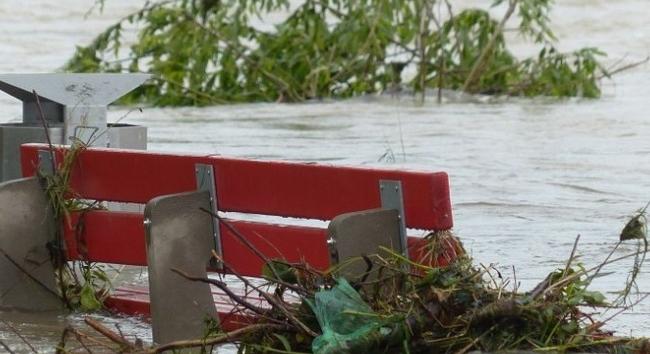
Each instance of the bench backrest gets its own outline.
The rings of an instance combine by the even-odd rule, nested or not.
[[[401,180],[406,226],[413,229],[436,230],[449,229],[453,226],[448,177],[444,172],[423,172],[335,166],[315,164],[260,161],[212,156],[166,154],[143,151],[93,148],[82,152],[73,169],[71,187],[77,196],[85,199],[143,204],[158,196],[197,190],[194,169],[196,164],[208,164],[214,167],[219,211],[326,220],[330,220],[340,214],[380,207],[379,180]],[[82,238],[72,230],[67,230],[66,235],[70,259],[80,258],[79,250],[83,249],[86,259],[99,262],[138,265],[146,265],[143,215],[139,213],[112,211],[93,211],[81,216],[76,214],[75,222],[83,218]],[[284,258],[290,261],[308,261],[312,266],[322,269],[329,267],[326,230],[318,227],[295,226],[237,220],[230,220],[232,224],[269,258]],[[258,276],[262,268],[262,262],[234,237],[228,228],[220,225],[224,261],[243,275]],[[22,176],[34,176],[38,165],[38,151],[49,149],[45,144],[28,144],[21,147]],[[57,161],[62,161],[62,150],[57,150]]]

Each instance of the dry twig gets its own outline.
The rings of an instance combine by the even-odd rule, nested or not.
[[[7,352],[11,354],[15,354],[15,352],[6,344],[1,340],[0,341],[0,346],[2,346],[6,351],[7,349]]]
[[[255,324],[233,331],[224,333],[212,338],[191,340],[176,341],[163,345],[149,349],[146,353],[150,354],[161,353],[165,351],[201,347],[209,346],[232,342],[244,336],[265,331],[275,331],[288,330],[287,325],[269,324]]]
[[[225,292],[227,296],[238,304],[260,315],[265,316],[268,311],[262,308],[256,306],[248,302],[233,292],[225,283],[215,279],[211,279],[206,277],[200,277],[192,276],[185,272],[177,268],[172,268],[171,271],[178,274],[183,277],[191,281],[197,281],[217,286],[221,290]]]
[[[32,352],[38,354],[37,350],[27,341],[25,337],[21,335],[17,329],[13,327],[10,323],[4,320],[1,320],[3,324],[13,332],[21,341],[27,345]]]
[[[290,322],[307,334],[312,337],[317,337],[319,333],[313,332],[310,328],[297,318],[295,314],[294,314],[283,305],[280,300],[260,289],[260,287],[253,284],[247,279],[233,269],[229,268],[231,273],[237,277],[240,280],[247,286],[254,289],[270,304],[276,308],[284,314]],[[213,257],[222,262],[226,265],[218,254],[213,250],[212,251]]]
[[[114,332],[100,323],[88,317],[84,318],[85,323],[95,330],[100,333],[113,342],[125,348],[133,350],[137,349],[136,345],[130,342],[125,338]]]

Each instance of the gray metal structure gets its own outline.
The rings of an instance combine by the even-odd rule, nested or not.
[[[401,181],[380,180],[378,186],[382,208],[348,213],[336,216],[330,223],[328,227],[328,247],[332,263],[341,265],[339,273],[352,281],[361,278],[371,280],[377,278],[376,269],[368,273],[366,263],[361,257],[378,254],[382,254],[381,247],[394,250],[408,258],[408,250],[406,226]]]
[[[393,209],[398,211],[399,233],[399,244],[394,244],[393,248],[400,251],[406,257],[408,257],[407,231],[406,230],[404,206],[403,202],[402,185],[400,181],[384,180],[380,180],[379,184],[381,203],[383,209]]]
[[[197,188],[200,191],[208,191],[209,193],[210,206],[209,211],[216,215],[218,211],[216,188],[214,169],[212,165],[204,164],[196,164],[195,169]],[[219,221],[216,217],[212,217],[212,226],[213,248],[218,255],[223,256],[222,251],[221,238],[219,225]],[[210,264],[213,269],[223,269],[223,264],[218,260],[211,257]]]
[[[0,308],[37,311],[50,310],[60,310],[64,308],[57,292],[54,269],[50,257],[48,243],[52,242],[55,234],[55,224],[53,215],[44,191],[37,177],[9,181],[0,185]]]
[[[206,268],[211,257],[211,251],[213,247],[213,218],[200,208],[211,210],[210,191],[201,191],[161,196],[151,200],[145,207],[145,227],[152,329],[154,342],[162,344],[177,340],[200,338],[204,334],[206,318],[218,318],[210,287],[207,283],[189,280],[174,272],[173,269],[180,270],[192,276],[203,278],[207,277]]]
[[[330,242],[331,253],[334,257],[333,264],[340,264],[338,275],[352,281],[357,281],[364,277],[368,281],[377,279],[378,269],[369,269],[362,256],[382,255],[381,246],[401,252],[399,211],[394,209],[376,209],[343,214],[336,217],[329,223],[328,234],[334,242]]]
[[[144,212],[150,300],[153,338],[155,342],[161,344],[173,341],[200,337],[203,333],[206,318],[218,318],[209,284],[188,280],[171,270],[180,270],[192,276],[199,277],[207,277],[206,268],[221,269],[223,265],[212,257],[212,249],[221,257],[222,251],[219,229],[219,220],[205,211],[218,212],[214,169],[212,165],[196,164],[195,171],[197,191],[160,196],[147,203]]]
[[[151,76],[146,74],[0,74],[0,89],[23,102],[23,121],[19,123],[0,124],[0,181],[20,178],[19,146],[24,143],[34,142],[47,143],[42,120],[45,119],[49,128],[50,141],[54,144],[69,144],[72,140],[77,139],[92,146],[138,149],[146,149],[147,132],[145,127],[122,124],[107,125],[107,105],[139,86]],[[34,91],[38,95],[40,103],[39,109]]]

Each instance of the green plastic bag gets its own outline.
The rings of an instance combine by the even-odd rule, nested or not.
[[[308,302],[312,309],[322,330],[322,335],[314,339],[312,343],[312,350],[314,354],[347,353],[357,353],[361,350],[368,350],[374,347],[394,330],[389,326],[385,327],[383,322],[363,300],[354,288],[343,278],[339,278],[335,287],[330,290],[324,290],[316,293],[314,300]]]

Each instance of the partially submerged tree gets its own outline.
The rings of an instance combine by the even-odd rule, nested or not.
[[[155,83],[137,90],[129,99],[160,105],[203,105],[230,102],[271,101],[300,101],[315,98],[342,98],[372,93],[405,89],[423,94],[427,89],[444,88],[479,94],[528,96],[565,96],[596,97],[600,95],[599,79],[608,75],[598,60],[603,53],[591,47],[568,53],[560,53],[554,47],[555,37],[549,27],[549,13],[553,0],[493,0],[492,6],[505,6],[505,15],[497,20],[486,10],[473,8],[455,12],[449,0],[304,0],[292,7],[289,0],[160,0],[149,2],[140,10],[122,19],[99,35],[90,45],[78,48],[74,56],[65,66],[65,70],[81,72],[148,72],[155,75]],[[507,48],[504,30],[514,17],[518,21],[516,32],[540,46],[538,56],[523,60],[516,58]],[[255,18],[262,19],[276,11],[284,11],[289,15],[269,32],[253,26]],[[138,25],[139,31],[136,42],[127,48],[122,45],[123,30],[130,25]]]

